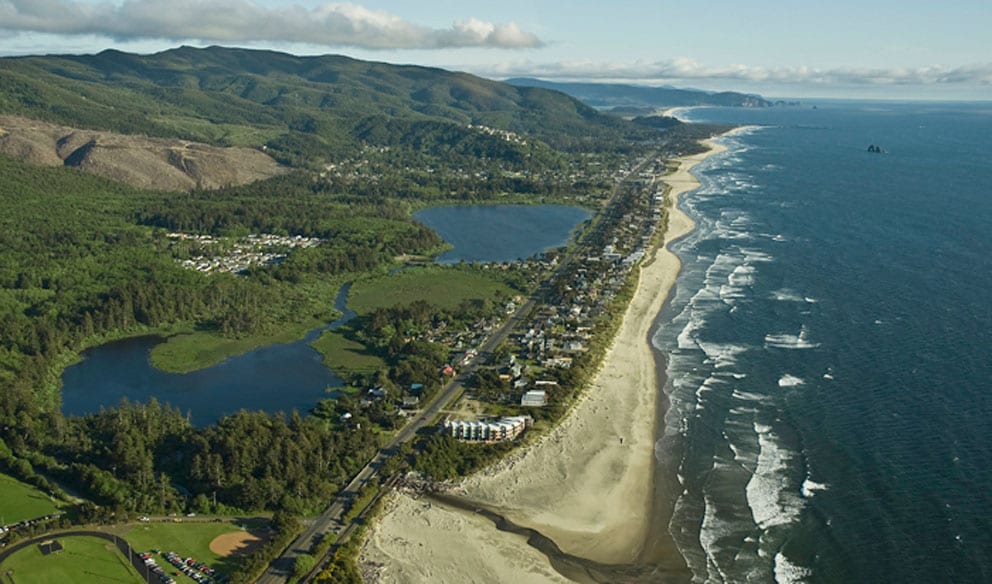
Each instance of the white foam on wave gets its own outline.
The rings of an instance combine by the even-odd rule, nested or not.
[[[782,288],[784,289],[777,290],[770,293],[771,298],[778,301],[789,302],[804,302],[804,297],[794,290],[787,288]]]
[[[775,234],[771,239],[776,242],[787,242],[788,240],[789,239],[782,234]]]
[[[785,333],[771,333],[765,335],[764,342],[766,347],[797,350],[818,348],[820,344],[809,340],[808,335],[808,331],[804,325],[801,329],[798,335],[794,335]]]
[[[695,393],[697,400],[697,404],[702,401],[704,392],[712,391],[717,387],[715,386],[726,384],[726,382],[714,376],[710,376],[701,384],[698,387]]]
[[[748,264],[737,265],[727,278],[728,284],[735,286],[748,286],[753,285],[757,269],[753,266]]]
[[[707,287],[714,287],[725,281],[730,272],[740,263],[740,259],[728,253],[719,253],[705,272],[704,282]]]
[[[734,212],[730,220],[730,224],[737,226],[749,225],[754,222],[751,217],[748,213],[744,212]],[[731,216],[731,213],[725,211],[721,213],[721,217]]]
[[[803,502],[794,489],[790,488],[789,469],[794,456],[781,442],[770,426],[754,422],[754,430],[758,437],[759,448],[756,468],[745,489],[747,502],[751,510],[754,523],[763,530],[775,526],[792,524],[798,521],[803,507]]]
[[[745,292],[744,288],[727,285],[725,284],[720,286],[719,295],[720,299],[726,304],[732,306],[736,301],[748,298],[748,296]]]
[[[704,363],[711,364],[717,369],[725,368],[737,364],[738,357],[749,349],[748,346],[725,343],[711,343],[703,341],[696,341],[698,346],[703,350],[707,357]]]
[[[775,582],[778,584],[799,584],[807,582],[813,574],[811,570],[807,568],[794,563],[790,560],[780,551],[775,555],[774,564],[774,570]]]
[[[807,477],[804,481],[801,488],[801,493],[804,498],[810,498],[814,496],[815,492],[828,490],[829,486],[824,483],[815,482],[811,478]]]
[[[717,516],[717,505],[707,495],[704,499],[704,511],[702,523],[700,527],[699,540],[706,557],[708,575],[712,576],[713,570],[719,575],[719,579],[714,581],[728,582],[732,581],[725,570],[721,565],[720,559],[716,556],[715,551],[719,549],[719,539],[735,532],[733,524]]]
[[[805,382],[803,379],[789,374],[785,374],[779,379],[778,383],[779,387],[795,387],[803,385]]]
[[[732,407],[729,411],[731,415],[738,416],[752,416],[757,413],[757,409],[752,407]]]
[[[700,320],[691,317],[687,320],[686,324],[677,336],[677,348],[685,350],[699,348],[694,338],[694,333],[701,327],[702,323]]]
[[[760,250],[748,248],[741,248],[741,251],[744,255],[746,261],[750,263],[757,262],[773,262],[775,258],[769,253]]]
[[[747,402],[764,403],[768,402],[769,398],[763,395],[750,392],[746,392],[735,388],[732,393],[732,397],[738,400]]]

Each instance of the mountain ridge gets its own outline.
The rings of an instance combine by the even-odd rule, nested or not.
[[[542,88],[513,86],[464,73],[414,65],[394,65],[338,55],[298,56],[272,51],[218,47],[200,49],[185,46],[145,56],[109,49],[93,55],[0,57],[0,113],[24,116],[73,127],[192,140],[220,146],[268,147],[281,161],[297,165],[354,151],[362,142],[353,133],[358,123],[376,120],[444,121],[462,126],[476,124],[529,135],[556,148],[574,148],[599,140],[650,139],[643,129],[614,116],[608,116],[563,93]]]

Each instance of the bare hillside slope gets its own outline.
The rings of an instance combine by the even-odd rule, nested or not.
[[[28,163],[53,166],[66,165],[142,188],[185,191],[195,188],[212,188],[249,183],[276,175],[285,170],[275,160],[261,151],[241,147],[225,148],[182,140],[125,135],[102,131],[76,129],[16,116],[0,116],[0,154]]]

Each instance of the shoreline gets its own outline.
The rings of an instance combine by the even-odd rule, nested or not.
[[[655,444],[662,429],[667,401],[659,385],[660,370],[649,335],[656,331],[656,320],[681,270],[681,261],[667,246],[694,230],[695,222],[678,207],[678,197],[701,186],[690,170],[705,159],[727,149],[712,139],[702,141],[707,151],[674,159],[680,164],[673,173],[656,178],[668,186],[669,218],[663,241],[641,267],[638,285],[618,331],[592,384],[583,392],[564,419],[537,442],[483,472],[466,478],[453,494],[497,512],[516,525],[535,530],[554,541],[562,552],[606,565],[649,564],[681,581],[691,576],[668,530],[673,499],[666,480],[656,472]],[[550,559],[524,543],[522,536],[495,530],[490,520],[435,503],[425,503],[399,492],[390,501],[389,509],[371,531],[362,548],[363,570],[372,566],[390,582],[419,582],[425,578],[452,581],[473,581],[484,572],[497,581],[549,581]]]

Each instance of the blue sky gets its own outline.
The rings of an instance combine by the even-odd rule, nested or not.
[[[606,81],[757,92],[774,97],[860,97],[902,99],[992,99],[992,0],[896,1],[885,0],[837,1],[770,0],[673,2],[640,0],[607,2],[543,0],[457,1],[358,0],[352,3],[267,0],[0,0],[0,54],[81,53],[111,48],[152,53],[182,44],[201,46],[216,44],[274,49],[300,54],[338,53],[360,58],[464,70],[489,77],[534,76],[548,79]]]

